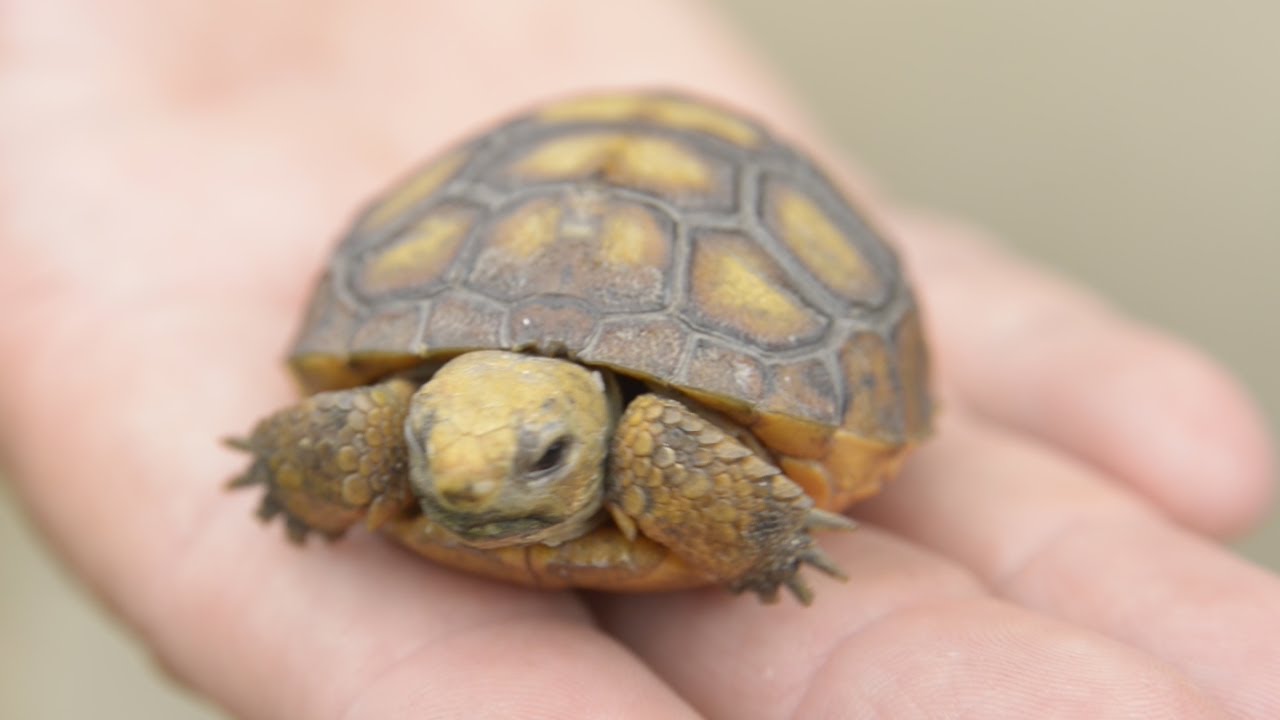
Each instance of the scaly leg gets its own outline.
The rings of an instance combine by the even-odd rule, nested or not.
[[[310,530],[334,539],[363,517],[371,529],[402,513],[414,503],[408,484],[408,458],[401,436],[413,385],[405,380],[393,380],[374,386],[322,393],[307,398],[260,421],[248,439],[230,438],[228,444],[255,456],[248,470],[230,483],[232,487],[263,485],[266,491],[258,515],[265,521],[283,512],[290,539],[301,543]]]
[[[617,525],[630,538],[639,533],[667,547],[673,554],[737,592],[752,590],[768,603],[776,600],[778,588],[784,584],[804,605],[812,601],[812,592],[796,573],[803,562],[842,580],[845,576],[813,542],[810,529],[853,529],[854,523],[843,516],[819,510],[800,487],[750,447],[720,428],[715,422],[674,399],[651,394],[639,396],[630,403],[619,422],[614,441],[608,503]]]

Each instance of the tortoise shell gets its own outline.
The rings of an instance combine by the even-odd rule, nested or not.
[[[343,240],[317,290],[288,362],[307,392],[351,387],[478,349],[516,350],[564,357],[683,394],[747,428],[822,507],[838,508],[877,489],[882,478],[895,470],[903,448],[927,433],[931,415],[925,346],[914,299],[894,254],[823,173],[801,154],[771,137],[759,124],[725,109],[679,95],[640,93],[581,97],[545,106],[484,133],[428,163],[369,205]]]

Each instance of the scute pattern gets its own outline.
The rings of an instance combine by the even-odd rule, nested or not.
[[[630,374],[651,379],[661,379],[673,377],[679,365],[687,336],[687,329],[678,321],[667,318],[635,318],[623,317],[603,323],[593,342],[583,349],[577,356],[584,362],[629,370]]]
[[[406,292],[413,294],[433,292],[443,282],[476,218],[475,209],[454,204],[448,204],[435,208],[412,225],[392,237],[390,242],[361,257],[356,284],[361,293],[372,298]]]
[[[592,121],[648,123],[656,127],[676,128],[706,133],[745,147],[754,147],[762,140],[762,133],[750,123],[723,110],[703,103],[680,97],[655,94],[637,94],[633,95],[594,95],[555,102],[538,113],[541,119],[555,123]]]
[[[932,406],[929,394],[929,356],[918,312],[913,309],[901,319],[894,331],[897,366],[902,396],[903,418],[906,434],[911,437],[924,437],[931,431]]]
[[[757,345],[770,349],[781,349],[805,345],[817,339],[829,323],[829,319],[805,302],[786,274],[764,249],[742,234],[718,232],[695,233],[692,252],[688,316],[703,328],[725,334],[746,345]]]
[[[841,408],[840,393],[841,384],[833,374],[827,363],[819,359],[810,357],[802,360],[778,363],[769,369],[773,382],[761,405],[761,412],[783,414],[817,421],[827,425],[838,425]]]
[[[642,206],[625,201],[609,199],[597,191],[588,190],[538,197],[501,212],[489,231],[475,241],[478,254],[466,285],[497,300],[514,301],[536,296],[559,295],[573,296],[604,311],[637,311],[662,309],[666,299],[667,276],[672,258],[671,237],[674,223]]]
[[[500,159],[494,179],[504,188],[511,190],[539,183],[570,182],[593,182],[648,194],[684,211],[731,211],[735,205],[736,174],[730,161],[684,140],[637,128],[626,131],[590,132],[569,127],[538,141],[530,150],[519,149],[513,157]]]
[[[454,175],[462,165],[465,159],[465,153],[459,148],[428,164],[370,208],[362,222],[367,228],[379,228],[393,223],[404,215],[414,206],[425,201]]]
[[[431,302],[424,333],[419,345],[431,351],[458,351],[500,347],[502,343],[502,328],[506,325],[507,311],[495,302],[468,294],[452,292],[443,294]]]
[[[430,358],[481,348],[522,348],[572,357],[683,391],[749,427],[765,443],[807,460],[804,470],[814,476],[843,462],[822,457],[859,452],[853,438],[891,447],[925,435],[929,425],[928,367],[914,301],[892,253],[815,167],[754,124],[727,111],[677,94],[631,94],[576,98],[515,119],[447,154],[376,201],[343,242],[317,293],[290,360],[305,387],[311,390],[355,385]]]
[[[820,200],[791,183],[768,177],[762,185],[764,191],[761,203],[767,228],[824,287],[837,296],[852,303],[875,306],[882,302],[886,289],[883,279],[870,260],[840,227],[830,211],[823,207]]]
[[[894,360],[889,347],[880,335],[869,332],[858,332],[840,350],[839,357],[844,376],[849,384],[847,391],[848,396],[842,426],[863,437],[882,439],[888,441],[905,436],[902,403],[898,393],[899,383],[895,375]]]
[[[421,325],[421,308],[417,306],[405,305],[387,307],[364,319],[354,334],[351,341],[351,350],[354,355],[383,352],[386,348],[402,338],[415,336],[419,333]],[[414,354],[422,354],[426,349],[421,347]]]
[[[509,344],[515,348],[532,350],[544,355],[561,355],[585,346],[594,331],[597,318],[590,308],[575,300],[558,296],[550,295],[532,299],[515,306],[508,315],[508,332]]]
[[[737,349],[718,342],[700,339],[692,349],[685,373],[678,378],[678,383],[701,391],[739,400],[751,405],[758,403],[765,395],[768,379],[764,368],[757,355],[748,348]]]

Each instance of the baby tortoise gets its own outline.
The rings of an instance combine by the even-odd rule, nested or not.
[[[255,457],[235,486],[264,485],[263,519],[282,514],[297,542],[313,530],[332,538],[361,521],[435,561],[488,576],[545,588],[653,591],[717,584],[773,601],[782,585],[807,605],[813,594],[796,572],[803,563],[840,578],[842,572],[815,546],[811,531],[854,527],[839,511],[876,490],[929,429],[931,413],[926,349],[913,295],[892,252],[812,162],[743,116],[680,94],[636,93],[585,96],[557,102],[516,118],[442,155],[371,204],[340,244],[316,290],[288,363],[308,397],[260,422],[248,438],[230,441]]]

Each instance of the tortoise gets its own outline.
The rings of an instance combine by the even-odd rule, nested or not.
[[[894,253],[813,162],[740,113],[680,93],[642,91],[569,97],[538,107],[444,153],[370,203],[341,242],[316,288],[287,363],[307,396],[259,422],[249,437],[228,441],[254,458],[232,486],[265,486],[259,517],[284,516],[289,537],[300,543],[312,531],[334,539],[359,522],[444,565],[536,587],[655,592],[716,584],[773,602],[783,585],[807,605],[813,593],[797,571],[804,564],[843,579],[810,532],[854,527],[840,511],[878,489],[931,427],[928,357],[916,303]]]

